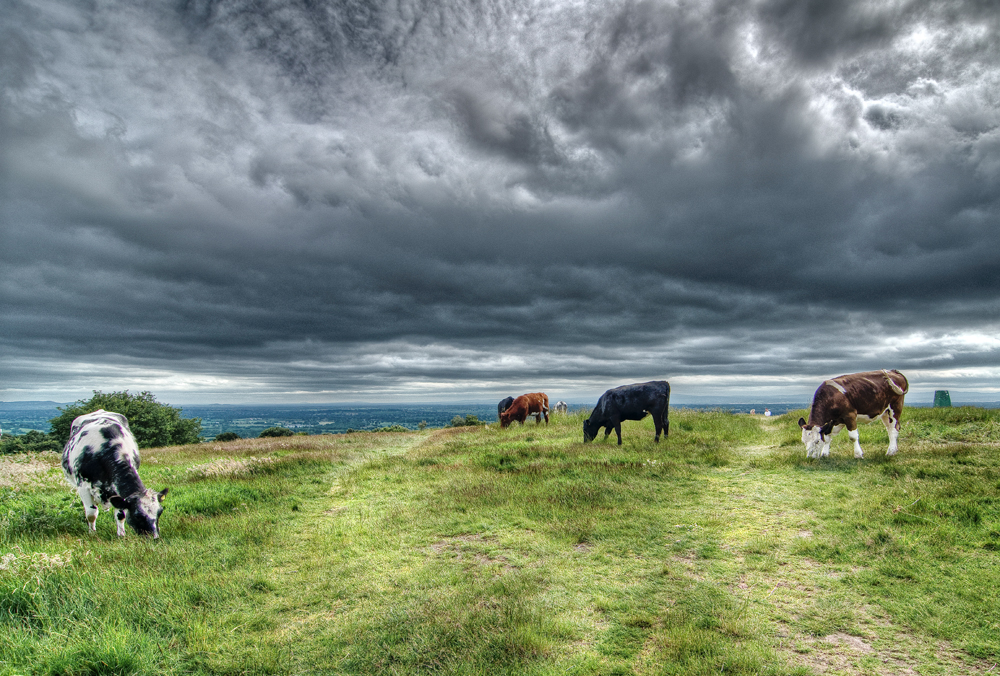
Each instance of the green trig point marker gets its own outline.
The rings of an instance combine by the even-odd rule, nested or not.
[[[945,390],[935,391],[933,407],[952,407],[949,391]]]

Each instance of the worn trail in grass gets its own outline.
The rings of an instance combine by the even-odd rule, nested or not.
[[[634,425],[624,447],[576,443],[577,419],[563,420],[549,428],[453,430],[440,432],[406,454],[364,466],[341,478],[319,503],[290,560],[328,561],[330,566],[289,570],[287,588],[301,590],[284,599],[286,638],[303,649],[298,661],[316,670],[476,673],[772,673],[987,673],[996,655],[997,611],[980,614],[978,603],[994,609],[997,571],[989,543],[996,528],[995,510],[975,524],[961,516],[978,497],[962,495],[953,484],[969,481],[940,466],[940,447],[913,442],[910,455],[887,461],[877,450],[884,436],[865,429],[870,459],[856,461],[840,445],[825,462],[806,461],[793,422],[680,411],[669,443],[654,445],[643,425]],[[996,495],[995,465],[988,448],[961,450],[983,460],[976,493]],[[921,544],[922,530],[908,527],[921,519],[937,519],[928,532],[948,541]],[[943,576],[950,588],[927,596]],[[928,516],[913,514],[923,494]],[[950,480],[939,486],[933,474],[947,474]],[[306,609],[305,599],[328,599]]]
[[[0,517],[17,526],[0,540],[38,570],[7,577],[35,595],[2,597],[13,633],[0,640],[0,673],[553,674],[944,674],[995,673],[1000,654],[1000,482],[996,419],[976,411],[908,412],[899,455],[887,460],[882,427],[861,429],[867,458],[855,461],[846,438],[836,440],[830,459],[807,460],[798,438],[797,413],[771,419],[679,410],[672,412],[670,440],[654,445],[650,421],[626,424],[624,447],[606,441],[582,445],[579,416],[557,417],[550,426],[464,428],[420,434],[346,435],[221,447],[185,447],[154,452],[149,459],[151,484],[172,483],[173,513],[165,516],[165,546],[113,541],[110,522],[99,541],[81,540],[83,520],[63,492],[44,487],[14,496],[25,509]],[[46,568],[37,555],[70,550],[73,564]],[[84,589],[80,602],[57,604],[59,584]],[[146,609],[121,612],[113,605],[146,598]],[[57,655],[32,672],[26,655]],[[102,660],[129,670],[83,669]],[[121,576],[113,583],[100,577],[109,566]],[[71,620],[88,616],[84,630]]]

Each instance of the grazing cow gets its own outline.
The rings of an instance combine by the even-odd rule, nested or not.
[[[888,457],[897,453],[897,442],[900,426],[900,415],[903,407],[904,397],[908,390],[908,380],[897,370],[882,370],[845,375],[824,381],[815,392],[808,421],[800,417],[799,424],[802,429],[802,440],[806,447],[808,458],[828,457],[832,437],[846,425],[849,437],[854,443],[854,458],[863,458],[863,452],[859,442],[858,421],[866,422],[880,417],[889,435]]]
[[[500,423],[502,428],[506,428],[515,420],[522,424],[530,414],[536,417],[536,425],[540,423],[543,415],[548,425],[549,400],[545,393],[528,393],[515,398],[509,407],[500,416]]]
[[[568,410],[568,404],[564,401],[560,400],[554,405],[553,409],[554,413],[566,414]]]
[[[608,390],[600,398],[590,416],[583,424],[584,442],[592,441],[597,435],[601,427],[605,427],[605,439],[609,436],[612,429],[617,433],[618,445],[622,445],[621,422],[625,420],[642,420],[648,413],[653,416],[655,428],[655,441],[658,443],[662,429],[664,437],[668,436],[669,428],[668,409],[669,405],[670,387],[668,381],[651,381],[646,383],[626,385]]]
[[[62,464],[67,481],[76,490],[83,504],[90,531],[95,533],[99,503],[107,509],[116,508],[117,535],[124,536],[126,521],[136,533],[159,538],[158,518],[163,509],[162,504],[167,488],[158,493],[145,487],[138,474],[140,459],[138,448],[125,416],[101,409],[78,417],[72,423],[70,437],[63,450]]]
[[[498,407],[498,419],[502,414],[502,413],[508,409],[514,401],[513,397],[509,396],[499,402]]]

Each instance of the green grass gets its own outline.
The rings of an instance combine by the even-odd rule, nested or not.
[[[856,461],[845,433],[835,439],[829,459],[807,460],[794,413],[768,418],[674,409],[669,439],[654,445],[651,421],[624,424],[622,448],[611,440],[582,444],[581,416],[558,416],[547,426],[469,427],[433,431],[246,440],[144,451],[142,474],[150,488],[170,487],[158,542],[116,537],[111,517],[101,514],[97,536],[89,536],[78,499],[61,480],[55,454],[0,458],[0,675],[195,674],[987,674],[1000,662],[1000,473],[996,434],[1000,411],[906,409],[898,456],[886,458],[887,437],[880,423],[860,430],[866,459]]]

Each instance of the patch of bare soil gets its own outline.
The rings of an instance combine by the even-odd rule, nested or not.
[[[495,539],[477,534],[469,534],[449,538],[433,543],[429,547],[432,552],[438,555],[450,556],[453,560],[461,562],[473,562],[478,565],[487,566],[498,565],[505,572],[515,570],[515,566],[511,564],[506,556],[492,551]]]
[[[822,637],[795,635],[781,643],[790,651],[790,660],[793,664],[806,667],[818,674],[833,674],[851,676],[919,676],[932,666],[930,673],[987,675],[996,673],[997,665],[981,661],[975,663],[945,642],[930,643],[917,641],[915,637],[898,636],[892,641],[869,639],[838,632]]]

